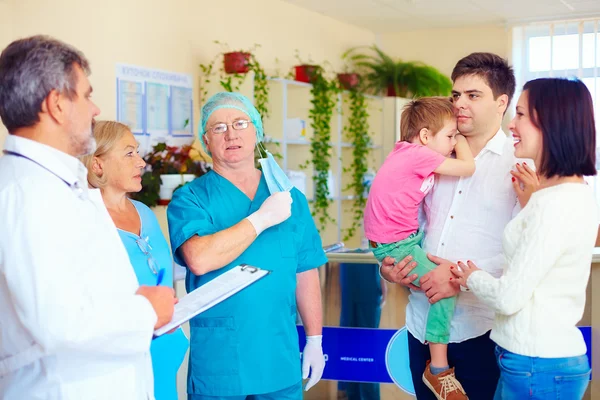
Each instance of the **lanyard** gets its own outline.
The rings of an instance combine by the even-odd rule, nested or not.
[[[7,150],[3,150],[4,154],[17,157],[23,158],[32,162],[51,173],[62,181],[73,190],[77,194],[79,198],[83,198],[83,189],[79,185],[77,180],[74,184],[71,184],[60,176],[48,168],[36,161],[22,154],[15,152]]]

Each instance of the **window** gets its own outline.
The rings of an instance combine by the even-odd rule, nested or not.
[[[515,96],[517,99],[525,82],[536,78],[549,77],[578,77],[590,90],[594,103],[597,135],[600,133],[600,19],[546,23],[537,23],[513,27],[513,43],[512,60],[517,80],[517,92]],[[595,188],[596,196],[600,203],[600,177],[592,177],[586,180]],[[596,168],[600,167],[600,134],[597,138],[596,161]],[[514,113],[515,98],[510,113]]]

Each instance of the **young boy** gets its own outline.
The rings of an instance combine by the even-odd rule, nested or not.
[[[457,133],[457,123],[452,104],[447,98],[431,97],[412,101],[404,107],[401,118],[401,139],[382,165],[372,183],[364,215],[365,233],[375,257],[380,263],[387,255],[399,261],[410,254],[418,266],[412,271],[420,276],[413,283],[419,287],[419,278],[436,267],[427,257],[421,246],[423,232],[419,230],[418,216],[421,203],[434,184],[434,173],[455,176],[471,176],[475,170],[475,162],[465,138]],[[441,400],[460,400],[467,399],[466,393],[455,377],[453,368],[449,368],[447,356],[451,318],[453,314],[456,298],[452,297],[439,301],[431,306],[427,319],[426,339],[430,346],[431,358],[423,375],[424,384]],[[454,150],[457,158],[449,158]]]

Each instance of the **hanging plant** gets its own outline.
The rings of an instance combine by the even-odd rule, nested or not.
[[[299,82],[310,83],[317,71],[320,67],[316,65],[301,64],[301,65],[294,66],[294,79]]]
[[[304,60],[300,55],[299,49],[294,49],[294,57],[298,63],[291,68],[288,74],[287,79],[295,80],[295,81],[307,83],[311,83],[318,71],[322,76],[322,67],[316,64],[309,55],[308,60]]]
[[[365,175],[368,169],[367,157],[370,151],[370,147],[372,141],[369,135],[369,130],[367,106],[364,94],[357,89],[348,90],[350,115],[348,119],[348,123],[344,128],[345,139],[353,144],[353,156],[351,165],[343,171],[352,173],[352,182],[343,190],[351,190],[353,197],[353,201],[351,209],[353,216],[352,224],[346,231],[343,240],[346,241],[355,235],[356,231],[362,224],[363,216],[363,212],[366,205],[365,186]]]
[[[220,45],[223,49],[208,64],[200,64],[200,68],[203,74],[204,84],[201,93],[201,102],[205,101],[208,95],[208,85],[212,80],[214,75],[218,73],[219,83],[223,90],[230,92],[238,92],[249,71],[254,72],[254,80],[253,84],[254,98],[254,104],[263,119],[269,117],[269,89],[267,76],[264,70],[254,54],[260,45],[256,44],[248,50],[228,51],[228,44],[217,41],[213,43]],[[217,64],[222,57],[223,62],[219,64],[218,70],[215,70]]]
[[[310,149],[314,172],[313,176],[314,188],[313,216],[317,217],[318,225],[321,230],[325,229],[327,222],[336,222],[328,213],[328,209],[332,201],[329,191],[328,184],[328,179],[331,155],[330,151],[331,133],[331,121],[336,102],[336,95],[338,92],[337,84],[333,81],[329,81],[324,75],[323,67],[319,67],[311,73],[310,82],[312,83],[311,92],[312,97],[311,102],[312,107],[309,112],[309,117],[313,131],[313,135],[311,140]]]
[[[219,84],[224,91],[231,92],[239,92],[242,85],[250,71],[254,72],[253,91],[254,104],[262,119],[267,119],[270,113],[269,106],[269,92],[268,77],[254,53],[261,46],[257,43],[251,48],[247,50],[229,51],[229,46],[225,43],[215,40],[214,43],[220,45],[222,49],[208,64],[200,64],[200,68],[203,74],[203,82],[200,100],[202,104],[208,98],[208,87],[214,77],[218,76]],[[257,151],[254,158],[256,167],[260,166],[258,159],[264,156]],[[282,158],[278,151],[273,150],[272,153],[275,158]],[[218,68],[217,64],[222,57],[223,61]],[[279,143],[272,143],[272,145],[278,147]],[[270,142],[265,137],[265,143]]]
[[[267,76],[264,70],[256,58],[253,55],[250,60],[249,68],[254,72],[254,104],[264,121],[270,115],[269,107],[269,89]]]
[[[376,46],[372,45],[352,48],[343,54],[342,59],[353,64],[353,69],[361,73],[364,78],[364,90],[377,95],[385,93],[389,96],[397,96],[406,98],[442,95],[450,95],[452,84],[450,79],[435,68],[418,61],[406,61],[394,59]]]
[[[337,73],[337,77],[340,87],[345,90],[353,90],[357,88],[360,84],[360,75],[356,73]]]
[[[246,52],[242,51],[234,51],[223,54],[224,69],[227,74],[244,74],[248,72],[251,53]]]

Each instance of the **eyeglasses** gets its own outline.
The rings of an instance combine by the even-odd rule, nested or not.
[[[252,122],[248,120],[235,120],[232,124],[220,123],[216,124],[206,130],[216,134],[223,134],[228,131],[228,126],[231,126],[235,130],[242,130],[247,128]]]
[[[142,252],[147,256],[147,260],[148,266],[154,275],[158,275],[158,268],[156,263],[151,253],[152,248],[148,242],[148,238],[143,238],[139,237],[141,238],[136,239],[136,243]]]

